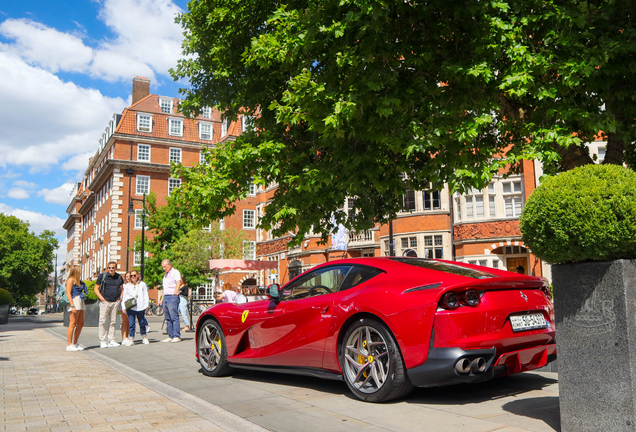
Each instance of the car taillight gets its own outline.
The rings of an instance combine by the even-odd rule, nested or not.
[[[471,289],[466,291],[460,295],[460,299],[461,303],[468,306],[475,307],[479,305],[481,301],[480,297],[477,291]]]
[[[456,309],[459,307],[459,300],[457,296],[454,292],[447,292],[442,298],[439,305],[445,309],[451,310]]]

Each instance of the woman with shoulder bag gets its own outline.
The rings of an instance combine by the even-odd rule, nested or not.
[[[128,340],[129,332],[129,321],[127,313],[124,302],[122,299],[121,304],[121,312],[120,314],[121,318],[121,322],[122,346],[129,346],[133,343],[126,343],[130,341]],[[131,284],[130,276],[130,272],[126,272],[124,276],[124,293],[126,289],[126,286]]]
[[[69,317],[69,324],[67,332],[67,351],[81,351],[85,349],[79,345],[78,340],[84,325],[85,303],[85,296],[88,292],[87,287],[81,279],[81,266],[73,266],[70,271],[66,284],[66,293],[69,303],[68,307]]]
[[[130,275],[131,283],[124,289],[123,300],[127,311],[129,322],[129,336],[125,346],[133,345],[136,328],[136,318],[139,322],[143,344],[150,344],[146,334],[148,322],[145,317],[146,310],[149,305],[148,287],[145,282],[141,281],[137,271],[132,271]]]

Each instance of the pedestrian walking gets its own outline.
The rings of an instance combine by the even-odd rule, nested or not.
[[[185,326],[182,330],[185,331],[190,331],[190,323],[188,315],[189,287],[188,287],[184,276],[182,274],[181,279],[181,285],[179,295],[179,311],[184,322]]]
[[[66,283],[66,294],[69,301],[68,309],[69,313],[69,324],[67,332],[67,351],[80,351],[85,349],[79,345],[78,340],[84,325],[85,305],[85,297],[88,293],[86,285],[81,280],[81,266],[73,266],[70,271]]]
[[[172,267],[172,262],[168,259],[162,260],[162,267],[165,273],[163,279],[163,296],[162,305],[164,310],[164,314],[167,327],[168,337],[161,342],[181,342],[180,327],[178,310],[179,304],[179,295],[181,283],[181,275],[179,271]]]
[[[123,345],[130,346],[134,344],[134,338],[136,331],[136,319],[139,323],[143,344],[150,344],[147,335],[147,329],[148,323],[145,316],[149,303],[148,288],[146,283],[142,281],[137,271],[132,271],[130,275],[131,283],[126,285],[123,296],[123,303],[126,305],[129,322],[129,335],[127,339],[122,342]]]
[[[119,311],[123,290],[124,281],[122,276],[116,272],[117,266],[116,262],[112,261],[108,263],[108,271],[100,274],[97,279],[94,291],[100,300],[99,332],[100,348],[118,347],[120,345],[115,340],[115,333],[117,313]],[[107,332],[106,324],[109,320]]]
[[[127,312],[124,304],[125,298],[121,297],[124,299],[120,302],[121,304],[121,310],[120,314],[121,318],[121,325],[122,343],[128,339],[129,333],[129,321]],[[123,291],[125,294],[128,285],[132,284],[131,283],[130,272],[126,272],[124,276],[124,280]]]

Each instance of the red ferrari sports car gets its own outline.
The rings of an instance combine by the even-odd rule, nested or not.
[[[556,359],[556,348],[553,307],[546,279],[462,263],[418,258],[394,257],[339,260],[320,265],[300,275],[282,287],[276,284],[269,286],[269,299],[241,304],[218,304],[200,316],[196,329],[197,357],[204,373],[210,376],[228,375],[234,367],[314,376],[345,381],[355,396],[365,401],[380,402],[405,396],[414,386],[428,387],[477,382],[539,368]]]

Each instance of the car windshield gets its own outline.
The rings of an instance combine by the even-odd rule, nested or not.
[[[484,279],[496,277],[496,275],[486,272],[448,263],[432,260],[420,258],[408,258],[397,257],[388,259],[411,265],[428,269],[440,271],[456,275],[478,279]]]

